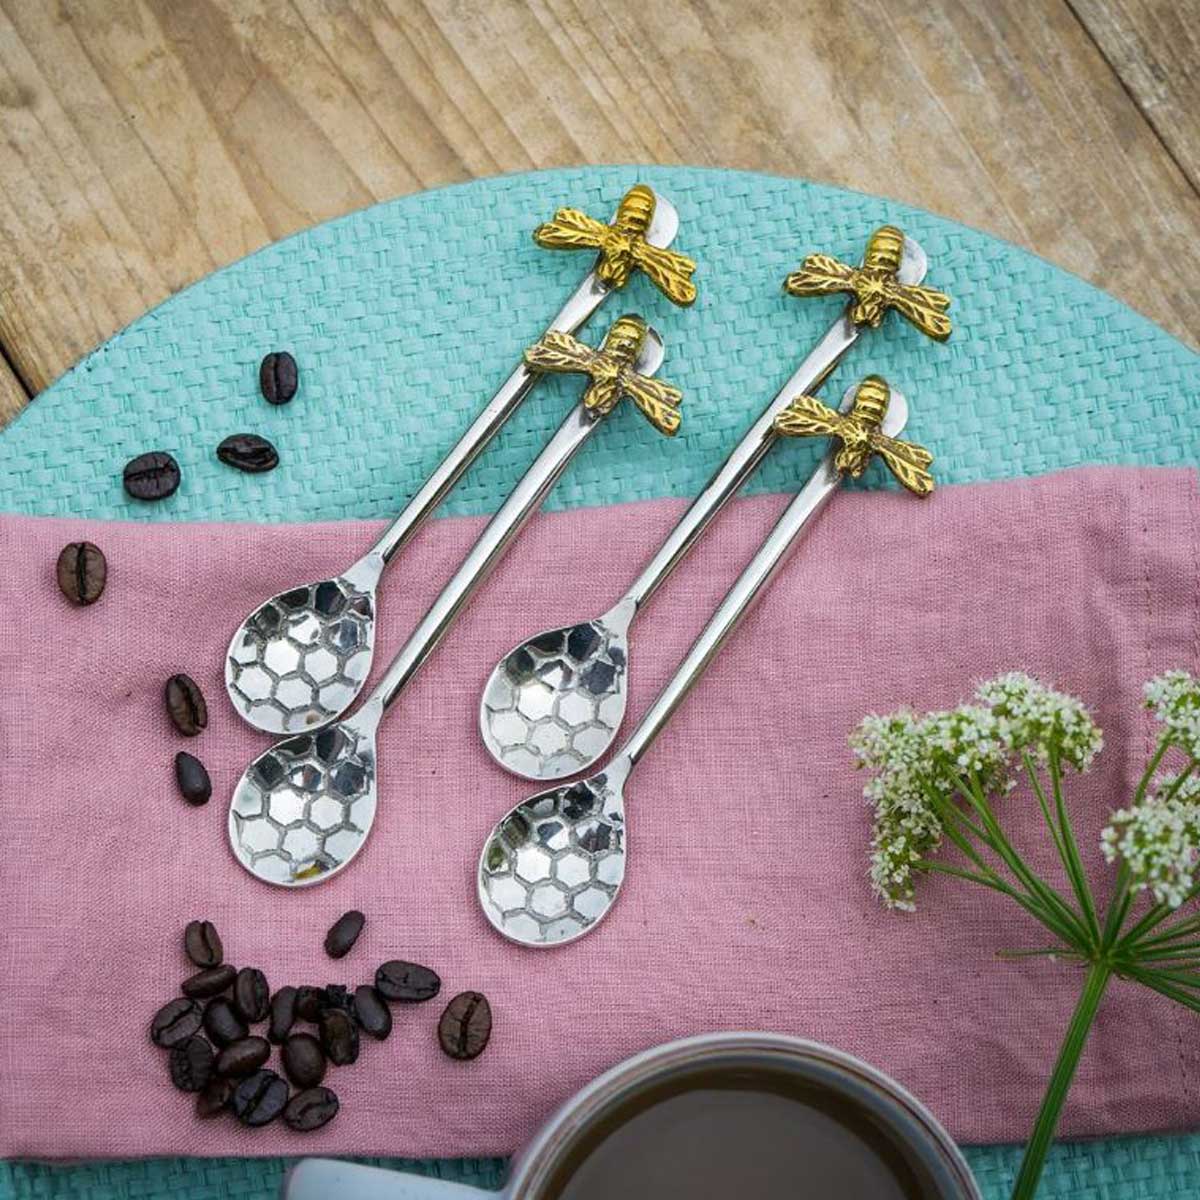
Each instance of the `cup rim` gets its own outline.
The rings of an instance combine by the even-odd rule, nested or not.
[[[537,1200],[558,1162],[561,1154],[600,1111],[621,1092],[715,1054],[730,1058],[740,1054],[757,1054],[808,1064],[870,1089],[878,1098],[890,1119],[914,1126],[923,1135],[922,1144],[912,1147],[921,1162],[932,1171],[954,1200],[983,1200],[966,1159],[943,1126],[915,1096],[886,1074],[855,1056],[824,1044],[786,1034],[751,1031],[701,1033],[656,1046],[629,1056],[584,1086],[552,1115],[514,1161],[504,1194],[507,1200]]]

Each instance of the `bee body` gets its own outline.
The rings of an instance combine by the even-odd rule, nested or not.
[[[904,234],[896,226],[886,225],[876,230],[870,237],[864,256],[863,268],[879,270],[893,275],[899,270],[904,244]]]

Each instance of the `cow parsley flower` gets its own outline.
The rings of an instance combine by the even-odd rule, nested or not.
[[[1176,745],[1193,759],[1200,759],[1200,682],[1184,670],[1172,670],[1148,682],[1144,690],[1147,706],[1165,727],[1165,733],[1171,744]]]
[[[1087,770],[1103,745],[1102,734],[1085,705],[1076,698],[1050,688],[1024,673],[1011,672],[981,684],[976,693],[976,698],[991,709],[997,720],[1008,749],[1015,754],[1027,753],[1038,763],[1045,765],[1052,749],[1056,748],[1061,760],[1082,771]]]

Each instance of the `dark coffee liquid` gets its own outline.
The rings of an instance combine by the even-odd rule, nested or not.
[[[778,1075],[731,1071],[706,1073],[658,1086],[606,1116],[568,1154],[544,1195],[562,1200],[768,1200],[796,1197],[811,1200],[927,1200],[938,1194],[887,1131],[861,1109]]]

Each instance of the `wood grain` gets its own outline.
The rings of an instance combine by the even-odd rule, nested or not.
[[[572,0],[151,0],[0,0],[0,347],[28,393],[42,389],[93,346],[171,292],[272,239],[380,199],[497,172],[590,162],[695,163],[800,175],[903,199],[1016,241],[1108,289],[1193,344],[1200,340],[1200,133],[1196,123],[1197,0],[967,0],[611,0],[602,7]]]

